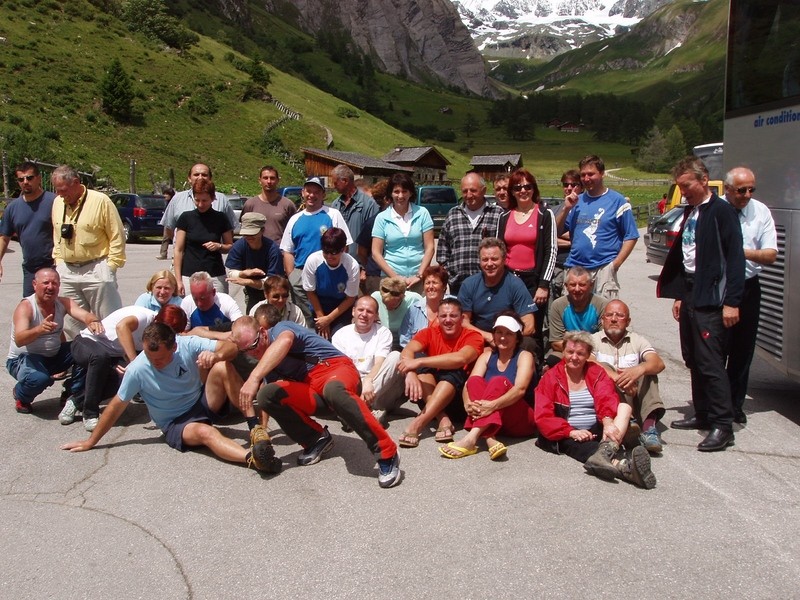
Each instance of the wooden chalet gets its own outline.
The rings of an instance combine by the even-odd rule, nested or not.
[[[332,187],[329,182],[333,168],[340,164],[346,165],[352,169],[357,178],[361,177],[370,185],[397,172],[403,171],[407,172],[413,176],[414,169],[356,153],[310,148],[301,148],[305,156],[305,171],[308,176],[318,176],[323,177],[327,187]]]
[[[493,155],[473,156],[470,163],[472,170],[477,173],[487,181],[493,181],[499,174],[507,174],[518,168],[523,166],[521,154],[504,154],[502,155]]]
[[[398,147],[382,157],[382,161],[414,169],[414,179],[417,183],[424,184],[434,183],[439,184],[447,181],[447,166],[451,164],[435,147],[431,146],[423,147]]]

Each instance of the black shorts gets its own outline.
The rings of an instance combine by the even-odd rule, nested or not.
[[[187,424],[198,422],[205,423],[211,425],[226,415],[213,412],[208,406],[204,389],[197,401],[191,408],[168,424],[162,431],[165,435],[167,444],[171,447],[182,452],[188,450],[184,446],[182,438],[182,433]]]

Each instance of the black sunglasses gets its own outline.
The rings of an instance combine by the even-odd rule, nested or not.
[[[519,184],[514,186],[513,185],[512,190],[517,192],[525,190],[525,191],[529,191],[533,189],[533,184]]]
[[[746,192],[750,192],[751,194],[755,193],[756,189],[755,187],[740,187],[735,189],[738,194],[745,194]]]
[[[20,183],[33,180],[36,176],[34,175],[24,175],[26,176],[18,177],[15,179]]]
[[[404,294],[402,291],[391,290],[387,288],[383,287],[381,287],[381,292],[385,294],[388,294],[394,297],[398,297]]]

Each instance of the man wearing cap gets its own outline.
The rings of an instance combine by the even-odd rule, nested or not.
[[[284,270],[282,258],[278,245],[264,234],[266,218],[263,214],[256,212],[250,212],[242,216],[242,223],[240,231],[241,238],[235,242],[227,256],[225,265],[228,273],[228,281],[236,284],[245,286],[246,311],[248,314],[252,307],[264,298],[263,291],[263,279],[270,275],[284,275]]]
[[[280,246],[283,256],[283,262],[286,275],[292,285],[293,301],[303,312],[308,322],[313,322],[314,316],[310,308],[302,283],[302,273],[306,260],[312,253],[321,250],[321,235],[330,227],[338,227],[345,232],[348,245],[354,242],[344,219],[338,210],[324,205],[325,189],[321,179],[317,177],[309,177],[304,184],[301,194],[304,201],[305,208],[291,217],[286,227]]]

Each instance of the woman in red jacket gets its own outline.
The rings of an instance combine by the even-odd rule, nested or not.
[[[535,422],[540,434],[537,443],[542,449],[558,454],[565,454],[583,463],[587,472],[605,480],[621,479],[648,490],[656,486],[656,479],[651,469],[649,452],[641,446],[636,446],[629,452],[621,448],[632,414],[631,406],[621,403],[613,382],[599,364],[587,362],[594,347],[591,335],[585,332],[574,331],[565,333],[563,360],[545,374],[537,387],[535,397]]]

